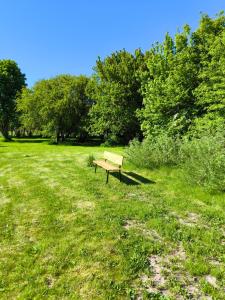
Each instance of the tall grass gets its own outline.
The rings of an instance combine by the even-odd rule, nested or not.
[[[136,140],[131,141],[128,148],[126,150],[126,155],[127,159],[135,165],[139,167],[143,167],[151,169],[158,168],[165,165],[177,165],[179,162],[179,154],[181,141],[177,137],[177,139],[172,138],[165,134],[162,134],[158,136],[150,136],[143,141],[142,143]]]
[[[170,137],[166,134],[162,134],[156,137],[148,137],[141,143],[136,140],[132,141],[126,151],[127,159],[136,166],[152,169],[170,165],[177,166],[181,168],[186,179],[190,184],[194,184],[202,186],[212,191],[217,191],[221,192],[225,191],[225,138],[223,133],[218,131],[215,135],[205,135],[201,137],[185,138],[182,139]]]
[[[184,171],[184,175],[190,183],[199,185],[213,191],[225,191],[225,138],[219,133],[214,136],[204,136],[190,140],[184,139],[181,147],[180,156],[181,166]]]

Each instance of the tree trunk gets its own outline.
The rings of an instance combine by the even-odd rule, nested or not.
[[[56,143],[58,144],[60,139],[60,135],[58,131],[56,133]]]
[[[64,142],[65,140],[65,136],[63,132],[61,134],[61,142]]]

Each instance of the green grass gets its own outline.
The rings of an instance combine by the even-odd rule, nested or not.
[[[93,168],[87,167],[87,160],[90,154],[100,158],[105,148],[99,147],[61,146],[48,145],[46,141],[23,140],[9,143],[0,142],[0,299],[220,299],[225,299],[225,271],[225,207],[224,194],[212,195],[199,188],[187,186],[179,170],[166,168],[155,171],[139,170],[125,163],[124,170],[129,173],[121,184],[117,177],[110,176],[108,185],[104,184],[106,178],[104,170],[98,169],[96,175]],[[122,153],[123,149],[118,147],[106,150]]]

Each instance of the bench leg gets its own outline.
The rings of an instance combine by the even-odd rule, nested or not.
[[[106,184],[108,183],[109,173],[109,171],[107,171],[107,175]]]
[[[96,174],[97,165],[96,163],[95,168],[95,172]]]
[[[121,170],[119,170],[119,175],[120,181],[121,183]]]

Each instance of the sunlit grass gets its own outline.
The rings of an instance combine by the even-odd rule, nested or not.
[[[0,299],[179,299],[199,299],[206,299],[210,296],[214,299],[224,299],[225,246],[224,195],[211,195],[199,188],[189,186],[183,181],[182,173],[178,170],[166,168],[155,171],[139,170],[125,163],[124,169],[129,173],[122,183],[114,176],[110,176],[108,185],[105,184],[105,172],[99,168],[95,175],[93,168],[87,167],[87,160],[89,155],[100,157],[105,149],[101,147],[61,146],[48,145],[46,141],[40,143],[24,142],[0,143]],[[122,153],[124,148],[113,148],[108,150]],[[131,172],[143,176],[138,179]]]

